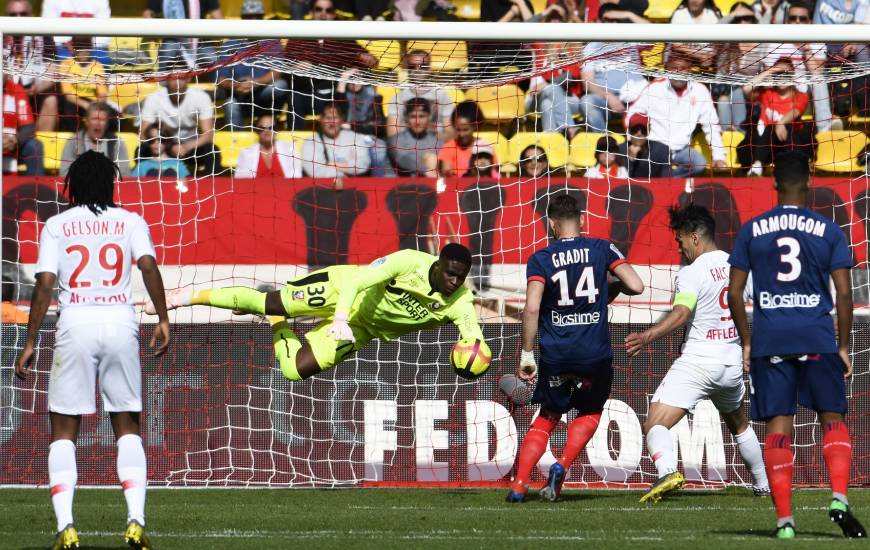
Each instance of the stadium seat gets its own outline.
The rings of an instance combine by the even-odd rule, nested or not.
[[[222,166],[226,168],[235,168],[238,162],[238,158],[240,150],[257,142],[257,137],[255,133],[251,132],[241,132],[219,131],[214,133],[214,143],[221,151]]]
[[[113,104],[119,112],[125,113],[130,106],[134,104],[141,104],[147,96],[159,90],[160,84],[153,82],[141,82],[139,83],[128,83],[115,85],[109,88],[107,99],[109,103]]]
[[[281,131],[283,132],[278,132],[276,138],[281,141],[295,142],[297,154],[301,156],[302,145],[305,140],[311,138],[313,134],[313,131]]]
[[[108,56],[114,63],[107,68],[114,72],[142,72],[156,69],[158,60],[158,42],[152,39],[144,40],[140,37],[113,37],[110,42],[108,50]]]
[[[135,165],[137,161],[136,154],[139,143],[138,134],[131,132],[119,132],[117,135],[124,143],[127,149],[130,160],[132,165]]]
[[[674,12],[680,4],[682,0],[651,0],[647,9],[644,14],[645,18],[655,21],[665,21],[670,19]]]
[[[36,138],[42,143],[44,158],[44,166],[45,170],[55,172],[59,170],[62,153],[66,140],[73,136],[73,132],[36,132]]]
[[[445,91],[451,98],[454,104],[455,105],[462,102],[466,100],[465,92],[459,89],[455,88],[446,88]]]
[[[377,70],[389,71],[393,70],[399,66],[401,61],[401,51],[399,41],[391,40],[358,40],[357,43],[378,59]]]
[[[467,43],[463,41],[440,41],[414,40],[408,42],[406,50],[408,52],[415,50],[423,50],[430,53],[431,61],[431,66],[434,71],[456,71],[465,70],[468,64]]]
[[[513,162],[510,152],[509,140],[502,133],[495,131],[485,131],[481,132],[476,132],[476,137],[489,143],[493,146],[498,162],[503,166]]]
[[[510,162],[517,163],[523,150],[530,145],[536,145],[542,147],[546,152],[549,162],[550,167],[557,168],[565,166],[568,162],[569,143],[563,134],[555,132],[520,132],[512,137],[510,141]]]
[[[723,144],[726,149],[726,161],[729,168],[739,168],[739,163],[737,160],[737,147],[743,139],[744,133],[734,130],[729,131],[723,131],[722,134]]]
[[[864,150],[868,142],[867,136],[863,132],[841,130],[843,131],[833,131],[819,132],[816,136],[818,147],[816,157],[815,168],[822,171],[843,173],[864,171],[864,167],[858,164],[857,159],[859,153]]]
[[[503,85],[501,86],[469,89],[465,93],[465,99],[477,102],[486,120],[494,121],[511,120],[524,114],[524,94],[516,85]]]
[[[724,15],[728,15],[732,10],[735,4],[744,0],[714,0],[715,5],[720,11]]]
[[[383,105],[387,105],[394,96],[397,95],[399,89],[396,87],[384,86],[376,86],[376,94],[381,96]]]
[[[570,153],[568,159],[568,164],[575,169],[579,169],[590,167],[595,165],[597,161],[595,157],[595,148],[598,140],[606,134],[601,133],[588,132],[578,132],[571,141],[570,146]],[[616,139],[617,143],[621,144],[625,141],[625,137],[621,134],[611,133],[610,136]]]
[[[453,0],[452,4],[455,8],[455,16],[462,19],[472,21],[479,21],[481,13],[481,0]]]

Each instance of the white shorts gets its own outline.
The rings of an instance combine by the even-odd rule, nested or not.
[[[57,329],[53,363],[50,375],[48,393],[48,405],[51,412],[70,415],[96,414],[95,385],[98,376],[101,396],[104,410],[108,412],[140,412],[142,408],[141,387],[141,370],[139,354],[139,327],[131,324],[111,322],[78,324]]]
[[[745,392],[742,365],[703,364],[692,361],[692,356],[684,355],[677,359],[660,384],[652,398],[652,402],[660,402],[664,404],[693,411],[698,402],[704,399],[710,399],[718,410],[723,413],[733,412],[742,405]]]

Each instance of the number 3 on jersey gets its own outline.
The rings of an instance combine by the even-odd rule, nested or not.
[[[777,272],[777,280],[783,282],[790,282],[795,280],[800,276],[802,267],[799,259],[799,255],[801,250],[799,241],[792,237],[782,237],[776,240],[777,248],[787,248],[786,252],[780,254],[780,261],[788,267],[786,272],[781,271]]]
[[[113,287],[122,279],[124,264],[124,255],[120,246],[115,243],[108,243],[100,248],[98,256],[100,267],[110,273],[110,278],[101,281],[103,287]],[[80,276],[90,262],[90,250],[85,245],[77,244],[68,247],[65,251],[68,255],[76,254],[80,256],[79,263],[72,272],[69,281],[70,288],[92,288],[92,280],[80,280]]]
[[[595,285],[593,266],[586,266],[583,269],[578,280],[574,293],[575,298],[581,298],[586,297],[589,303],[595,303],[599,292]],[[574,306],[574,300],[569,296],[570,292],[567,272],[564,270],[560,270],[551,276],[551,280],[559,285],[560,298],[557,302],[559,306]]]

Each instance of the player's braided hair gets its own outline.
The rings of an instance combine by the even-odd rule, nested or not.
[[[689,233],[696,232],[711,240],[715,238],[715,220],[707,209],[702,206],[691,203],[680,208],[675,206],[669,208],[670,224],[670,228],[676,233]]]
[[[70,166],[65,180],[64,191],[67,195],[71,206],[85,206],[97,215],[108,208],[116,206],[113,200],[115,179],[119,176],[118,167],[105,155],[96,151],[87,151],[79,156]]]

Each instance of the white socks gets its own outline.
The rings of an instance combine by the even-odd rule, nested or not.
[[[57,531],[59,532],[69,524],[74,523],[72,511],[75,486],[77,482],[77,473],[75,451],[75,445],[71,440],[62,439],[52,442],[49,447],[48,462],[49,483],[52,503],[57,520]]]
[[[117,439],[118,454],[117,459],[117,474],[122,486],[128,509],[128,521],[135,520],[144,526],[144,511],[146,496],[147,472],[146,458],[140,435],[128,434]]]
[[[767,476],[763,459],[763,453],[758,439],[756,434],[750,425],[746,430],[741,433],[734,436],[740,455],[753,476],[754,484],[756,487],[763,488],[769,487]]]
[[[658,473],[658,477],[660,478],[677,471],[677,463],[674,456],[673,445],[673,440],[670,431],[662,425],[655,425],[648,432],[646,438],[648,452],[653,461]]]

